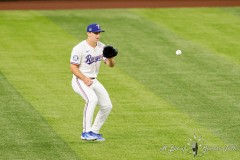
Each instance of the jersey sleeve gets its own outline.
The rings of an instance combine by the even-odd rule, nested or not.
[[[81,51],[79,50],[75,47],[75,49],[74,47],[71,54],[70,63],[73,64],[80,65],[81,57]]]

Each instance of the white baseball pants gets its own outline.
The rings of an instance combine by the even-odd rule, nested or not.
[[[85,105],[83,113],[83,132],[87,132],[92,131],[95,133],[99,133],[99,131],[102,126],[106,120],[111,111],[112,107],[112,104],[108,93],[104,87],[97,79],[93,79],[93,84],[90,86],[85,85],[83,81],[79,79],[73,77],[72,82],[72,86],[74,91],[82,97],[85,101]],[[100,108],[97,114],[94,122],[92,126],[93,117],[96,105],[99,105]]]

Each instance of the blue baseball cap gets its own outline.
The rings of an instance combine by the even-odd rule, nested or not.
[[[95,24],[92,24],[88,25],[87,30],[87,32],[104,32],[106,31],[102,30],[99,24],[93,23]]]

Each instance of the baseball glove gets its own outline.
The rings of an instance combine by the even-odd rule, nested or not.
[[[118,52],[119,51],[112,46],[108,45],[104,47],[103,50],[103,57],[110,58],[117,56]]]

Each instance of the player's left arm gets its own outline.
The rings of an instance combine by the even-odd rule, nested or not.
[[[115,62],[114,57],[110,58],[106,58],[104,61],[106,65],[110,67],[114,67],[115,66]]]

